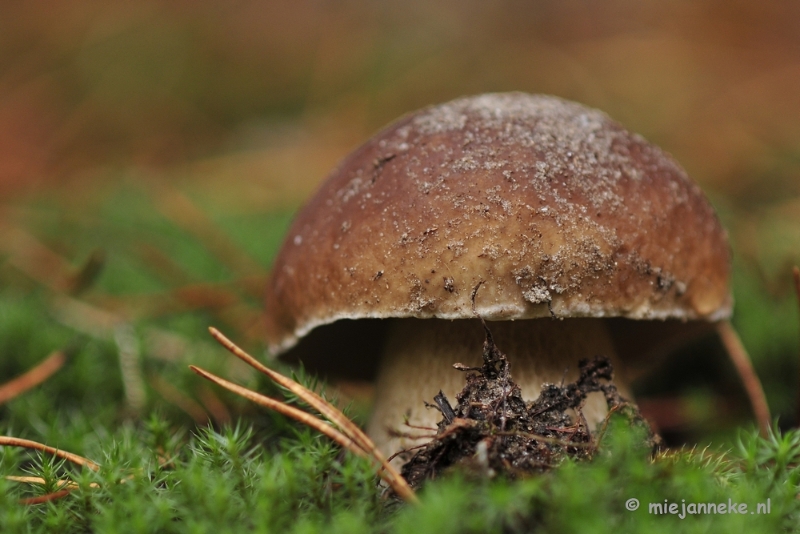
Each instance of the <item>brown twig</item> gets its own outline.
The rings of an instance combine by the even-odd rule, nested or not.
[[[47,483],[45,479],[41,477],[8,475],[4,477],[7,480],[14,482],[32,484],[43,485]],[[55,482],[59,486],[68,489],[76,489],[80,486],[75,482],[68,479],[60,479]],[[91,482],[88,487],[95,488],[99,488],[100,486],[97,482]]]
[[[292,418],[312,428],[325,435],[338,444],[355,454],[362,457],[371,457],[381,464],[382,477],[395,491],[398,495],[408,501],[414,502],[417,498],[402,478],[396,479],[385,469],[382,461],[373,455],[369,455],[362,447],[349,437],[324,421],[285,403],[257,393],[232,383],[195,366],[190,366],[191,370],[203,377],[255,403]]]
[[[433,427],[418,425],[414,425],[409,423],[407,417],[404,417],[404,421],[403,424],[408,427],[411,428],[419,430],[424,430],[434,432],[438,431],[437,427]]]
[[[53,492],[41,496],[19,499],[19,504],[39,504],[59,499],[66,496],[72,491],[80,488],[80,484],[68,479],[60,479],[55,481],[59,489]],[[29,484],[45,485],[47,482],[43,477],[6,475],[4,479],[14,482]],[[77,457],[87,463],[75,462],[84,465],[96,471],[99,466],[90,461],[69,453],[64,453],[73,457],[69,459],[74,462]],[[19,441],[28,443],[19,446],[41,450],[41,448],[29,446],[32,442],[15,438],[9,438]],[[134,479],[134,475],[130,475],[120,480],[120,484]],[[100,488],[100,483],[92,482],[87,486],[90,488]],[[47,449],[45,445],[37,444]]]
[[[717,331],[724,346],[742,381],[751,404],[756,421],[763,436],[767,436],[770,426],[770,413],[762,385],[753,367],[752,362],[745,348],[736,332],[728,321],[718,323]]]
[[[275,399],[262,395],[228,381],[196,366],[190,365],[191,370],[206,379],[255,403],[294,419],[318,431],[359,456],[366,456],[365,452],[352,440],[328,424],[305,412]]]
[[[799,308],[800,306],[800,267],[794,265],[793,270],[793,276],[795,288],[796,295]],[[800,386],[798,389],[796,410],[795,421],[795,426],[800,428]]]
[[[101,466],[83,457],[33,441],[9,436],[0,436],[0,446],[12,446],[42,451],[53,455],[94,471],[98,471]],[[35,497],[25,498],[19,500],[19,504],[38,504],[58,499],[67,495],[73,490],[79,487],[75,482],[68,480],[58,480],[61,489],[54,492]],[[37,477],[28,477],[6,476],[7,480],[25,483],[45,484],[47,482],[43,478]],[[92,483],[92,487],[96,487],[97,483]]]
[[[334,406],[317,394],[298,383],[263,365],[236,345],[215,328],[210,326],[209,330],[212,336],[231,353],[278,384],[292,392],[305,402],[336,427],[341,434],[380,465],[379,475],[390,485],[397,495],[409,502],[417,502],[416,496],[406,481],[394,467],[390,465],[372,441],[361,429]],[[241,388],[250,394],[257,395],[257,393]],[[271,401],[278,402],[265,397]],[[285,406],[282,402],[278,404]]]
[[[408,452],[420,449],[427,447],[430,443],[424,443],[422,444],[403,449],[400,450],[388,457],[387,461],[390,462],[401,455]],[[430,439],[433,439],[437,436],[434,436]]]
[[[53,455],[71,462],[77,465],[88,468],[94,471],[98,471],[101,467],[92,461],[78,455],[71,453],[30,440],[7,436],[0,436],[0,446],[11,446],[24,448],[42,451]]]
[[[234,355],[278,384],[287,389],[305,401],[314,409],[337,426],[339,426],[340,430],[369,454],[379,453],[374,444],[360,429],[337,409],[317,394],[294,381],[263,365],[236,345],[215,328],[210,327],[209,331],[216,340]]]
[[[81,456],[58,449],[34,441],[8,436],[0,436],[0,446],[12,446],[42,451],[71,462],[77,465],[96,471],[100,469],[99,465]],[[66,478],[56,481],[60,489],[54,492],[39,496],[20,499],[19,504],[39,504],[55,500],[67,496],[70,492],[79,488],[79,484]],[[7,475],[4,479],[16,482],[23,483],[44,485],[47,481],[40,477]],[[100,487],[98,483],[92,482],[88,487],[95,488]],[[133,478],[132,475],[120,481],[124,482]]]
[[[28,371],[16,378],[0,386],[0,405],[1,405],[44,382],[64,365],[66,358],[65,354],[61,351],[55,351],[44,360]]]
[[[61,490],[36,497],[24,498],[17,501],[21,504],[25,504],[29,505],[36,504],[40,504],[51,501],[59,499],[68,495],[72,490],[72,488],[66,488]]]
[[[66,496],[74,490],[79,489],[79,485],[73,481],[68,479],[60,479],[55,482],[60,489],[47,494],[34,497],[24,498],[18,500],[19,503],[28,505],[35,504],[39,504],[52,501]],[[21,483],[44,485],[48,482],[44,478],[27,476],[16,476],[10,475],[5,477],[6,480]],[[97,482],[91,482],[88,487],[95,488],[101,487]]]

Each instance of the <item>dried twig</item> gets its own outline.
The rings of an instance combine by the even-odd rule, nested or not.
[[[374,444],[356,425],[336,408],[317,394],[294,381],[263,365],[236,345],[215,328],[211,327],[209,330],[212,336],[230,352],[255,369],[269,377],[273,381],[292,392],[337,426],[360,447],[370,454],[378,452]]]
[[[358,455],[363,456],[367,455],[352,440],[325,422],[297,408],[291,406],[281,401],[265,396],[221,378],[201,368],[194,366],[189,366],[192,371],[212,382],[255,403],[294,419],[324,434],[344,447]]]
[[[55,500],[67,496],[70,492],[80,488],[79,484],[69,479],[60,479],[55,482],[60,489],[44,495],[19,499],[18,503],[27,505],[34,504],[39,504]],[[16,476],[10,475],[5,477],[6,480],[21,483],[44,485],[48,482],[44,478],[27,476]],[[91,482],[88,487],[95,488],[101,487],[97,482]]]
[[[40,496],[20,499],[19,502],[21,504],[40,504],[51,501],[59,499],[68,495],[72,490],[72,488],[66,488],[61,490]]]
[[[302,411],[270,398],[223,380],[195,367],[192,370],[217,383],[253,401],[285,414],[324,433],[339,443],[355,453],[373,458],[380,466],[379,474],[402,499],[411,502],[417,502],[416,496],[403,477],[387,461],[372,441],[361,429],[334,406],[317,394],[291,379],[263,365],[236,345],[215,328],[211,327],[209,331],[214,338],[234,355],[278,384],[292,392],[333,424],[335,428],[330,427],[327,423]]]
[[[71,453],[30,440],[8,436],[0,436],[0,446],[11,446],[43,451],[58,457],[69,461],[77,465],[89,468],[94,471],[98,471],[100,466],[92,461],[78,455]]]
[[[44,360],[37,365],[20,376],[4,384],[0,385],[0,405],[1,405],[42,383],[60,369],[64,364],[66,360],[65,354],[61,351],[55,351]]]
[[[0,436],[0,446],[13,446],[46,452],[80,466],[88,468],[95,472],[99,470],[100,466],[92,461],[78,455],[54,448],[37,442],[20,438],[5,436]],[[80,484],[68,479],[60,479],[55,481],[59,488],[54,492],[40,496],[20,499],[19,504],[38,504],[58,499],[67,495],[72,491],[80,488]],[[47,483],[43,477],[6,475],[6,480],[22,483],[43,485]],[[133,479],[135,475],[129,475],[118,482],[123,483]],[[93,488],[100,488],[99,483],[93,482],[87,486]]]
[[[77,465],[88,468],[94,471],[98,471],[100,466],[92,461],[78,455],[54,448],[34,441],[8,436],[0,436],[0,446],[12,446],[42,451],[71,462]],[[66,496],[73,490],[79,487],[75,482],[67,480],[58,480],[61,489],[48,494],[35,497],[19,499],[21,504],[37,504],[54,500]],[[36,477],[26,477],[6,476],[5,479],[23,483],[28,483],[45,484],[44,478]],[[93,483],[93,487],[97,485]]]
[[[793,270],[793,276],[798,306],[800,306],[800,267],[794,265]],[[796,421],[795,426],[800,427],[800,388],[799,388],[797,400],[796,413]]]
[[[762,385],[754,369],[750,358],[738,335],[729,322],[723,321],[718,324],[717,331],[724,346],[742,381],[750,401],[754,415],[762,435],[766,436],[770,427],[770,413]]]
[[[42,477],[8,475],[4,477],[7,480],[20,483],[43,485],[48,482]],[[55,482],[60,487],[72,489],[76,489],[80,486],[75,482],[68,479],[60,479]],[[97,482],[91,482],[88,487],[97,488],[101,487]]]

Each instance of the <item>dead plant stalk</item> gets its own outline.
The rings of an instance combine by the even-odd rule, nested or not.
[[[795,289],[798,305],[800,308],[800,267],[794,265],[793,270],[793,277]],[[800,427],[800,389],[798,392],[796,411],[796,426]]]
[[[378,466],[378,474],[394,491],[397,495],[408,502],[417,503],[417,497],[400,473],[390,465],[369,437],[352,421],[337,408],[319,395],[291,379],[263,365],[214,328],[210,326],[209,331],[214,338],[231,353],[284,388],[290,391],[320,414],[324,419],[320,418],[276,400],[225,380],[195,366],[189,366],[192,370],[207,379],[251,401],[292,418],[324,434],[340,445],[358,456],[365,456],[372,459]]]
[[[101,467],[94,462],[78,455],[71,453],[30,440],[8,436],[0,436],[0,446],[11,446],[41,451],[69,461],[77,465],[88,468],[97,472]],[[35,497],[19,499],[20,504],[39,504],[61,498],[67,495],[72,491],[79,488],[78,484],[70,480],[59,480],[58,483],[60,488],[54,492]],[[45,480],[39,477],[23,477],[11,475],[4,477],[8,480],[21,483],[38,484],[44,484]],[[92,483],[89,487],[98,487],[97,483]]]
[[[760,381],[753,367],[752,362],[739,336],[729,322],[725,321],[718,324],[717,331],[724,346],[742,381],[751,404],[754,415],[762,436],[767,436],[770,428],[770,414],[764,391]]]

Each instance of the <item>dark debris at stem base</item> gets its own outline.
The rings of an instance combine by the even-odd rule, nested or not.
[[[599,391],[604,394],[610,412],[621,412],[634,424],[647,426],[650,446],[655,451],[660,441],[652,432],[635,405],[622,398],[613,382],[613,369],[608,358],[599,356],[580,362],[580,375],[577,381],[565,385],[545,384],[537,400],[528,403],[522,398],[519,386],[512,380],[508,358],[495,344],[490,331],[484,323],[486,334],[483,350],[483,365],[477,369],[455,365],[456,369],[466,372],[466,386],[456,397],[457,404],[454,408],[441,391],[434,399],[436,406],[443,415],[436,436],[416,453],[402,468],[402,474],[413,488],[418,489],[426,480],[435,478],[448,469],[457,466],[479,476],[505,476],[513,478],[549,471],[567,457],[581,460],[590,459],[597,449],[604,427],[590,430],[581,410],[588,394]]]

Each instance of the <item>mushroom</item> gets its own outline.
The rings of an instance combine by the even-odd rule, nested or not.
[[[488,320],[496,342],[509,357],[512,375],[526,398],[535,399],[543,383],[576,378],[579,360],[601,354],[609,357],[617,370],[616,384],[626,393],[630,378],[664,342],[730,316],[732,302],[728,288],[730,254],[726,235],[704,194],[669,155],[596,110],[551,96],[508,93],[463,98],[412,113],[387,127],[345,158],[298,214],[277,257],[267,291],[269,350],[330,376],[370,379],[377,374],[376,397],[367,432],[388,455],[417,442],[391,434],[390,429],[410,431],[404,424],[433,427],[441,415],[423,405],[441,389],[450,399],[463,387],[463,375],[453,370],[453,364],[478,365],[483,331],[475,316]],[[602,420],[606,409],[602,397],[588,400],[583,412],[590,424]]]

